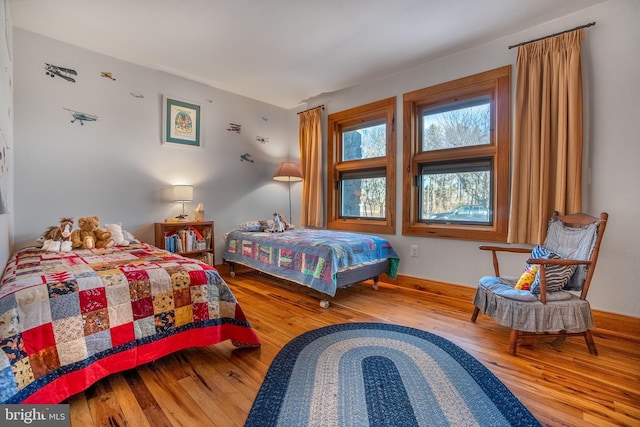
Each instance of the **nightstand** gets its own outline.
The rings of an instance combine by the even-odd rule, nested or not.
[[[155,223],[155,246],[183,256],[200,260],[214,266],[214,221],[199,221],[197,222],[169,222]]]

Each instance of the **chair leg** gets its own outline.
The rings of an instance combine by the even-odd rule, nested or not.
[[[566,340],[567,335],[564,333],[560,334],[562,335],[557,336],[554,340],[549,343],[549,346],[554,349],[558,349],[562,347],[564,344]]]
[[[594,340],[590,330],[586,330],[584,334],[585,340],[590,353],[591,354],[595,356],[599,355],[598,354]]]
[[[518,339],[519,337],[519,331],[514,329],[512,329],[510,335],[509,353],[513,356],[516,356]]]
[[[474,307],[474,310],[471,319],[472,322],[475,323],[477,319],[479,313],[479,309],[478,307]]]

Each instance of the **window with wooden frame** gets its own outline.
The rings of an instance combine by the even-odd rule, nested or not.
[[[403,195],[402,234],[406,235],[502,242],[506,241],[508,225],[509,206],[510,100],[510,65],[500,68],[404,94],[403,163]]]
[[[331,229],[388,234],[395,234],[395,189],[396,185],[395,166],[396,153],[395,131],[396,97],[386,99],[329,115],[328,120],[328,218],[327,227]]]

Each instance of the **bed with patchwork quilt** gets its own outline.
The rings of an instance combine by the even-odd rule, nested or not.
[[[70,252],[49,252],[34,248],[21,249],[9,259],[0,283],[0,403],[59,403],[112,373],[130,369],[188,347],[207,346],[230,340],[236,347],[258,347],[260,342],[231,291],[216,269],[202,262],[165,251],[148,244],[141,243],[125,247],[74,250]]]
[[[380,274],[386,274],[392,278],[396,278],[399,261],[399,256],[387,240],[377,236],[329,230],[309,229],[291,229],[280,233],[260,232],[237,230],[227,233],[225,241],[224,261],[230,264],[233,276],[233,265],[237,263],[286,280],[297,283],[330,296],[335,296],[336,290],[369,279],[374,279],[374,289]]]

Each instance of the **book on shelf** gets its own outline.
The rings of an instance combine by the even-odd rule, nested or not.
[[[210,248],[211,236],[210,238],[211,231],[207,230],[208,239],[199,232],[196,228],[190,226],[185,228],[173,231],[164,232],[165,244],[165,249],[170,252],[188,252],[203,251]]]

